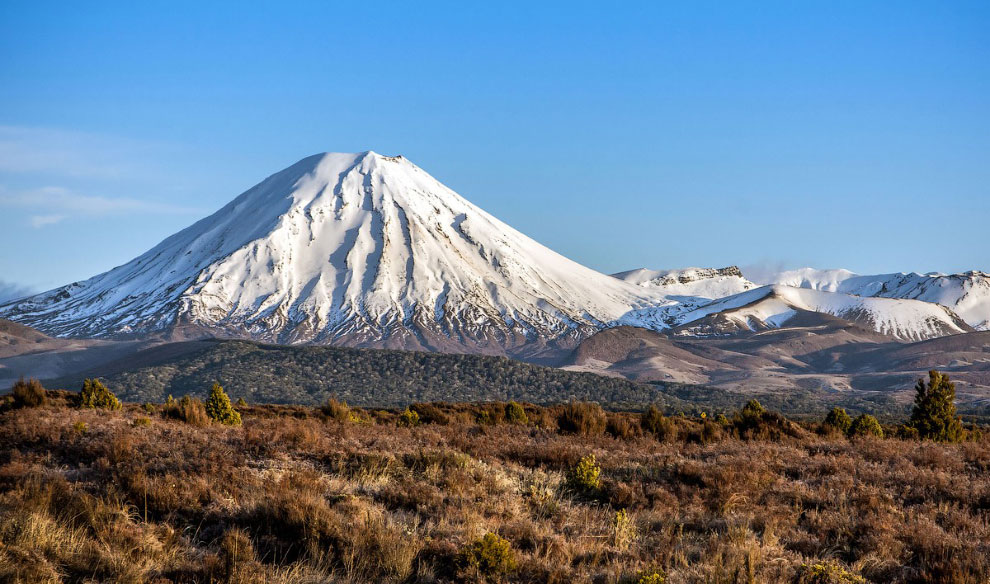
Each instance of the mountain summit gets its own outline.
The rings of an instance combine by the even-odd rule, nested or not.
[[[371,151],[357,154],[328,153],[311,156],[263,180],[212,215],[171,236],[140,257],[100,275],[0,307],[0,315],[55,335],[100,337],[155,333],[177,336],[212,334],[252,338],[282,343],[322,343],[434,350],[463,350],[533,356],[548,347],[569,345],[610,323],[648,324],[655,307],[667,303],[659,293],[598,273],[557,254],[486,213],[401,156],[383,156]]]

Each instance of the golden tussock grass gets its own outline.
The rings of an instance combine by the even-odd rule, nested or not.
[[[866,437],[852,440],[767,413],[719,423],[708,420],[606,412],[589,403],[540,408],[527,404],[413,404],[419,425],[399,424],[399,411],[356,411],[337,401],[320,409],[284,406],[241,406],[242,427],[227,427],[202,421],[194,405],[144,408],[129,404],[115,412],[75,409],[64,400],[48,399],[48,404],[0,412],[0,582],[452,582],[471,581],[636,583],[833,582],[987,582],[990,577],[990,443],[987,439],[951,445]]]

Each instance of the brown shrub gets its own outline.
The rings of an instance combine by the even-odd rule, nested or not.
[[[237,580],[255,571],[255,554],[253,544],[246,531],[238,528],[233,528],[225,532],[220,547],[221,572],[220,578],[225,581]]]
[[[703,444],[708,444],[720,441],[724,438],[724,433],[721,425],[706,419],[702,424],[701,437],[700,442]]]
[[[507,425],[474,425],[477,404],[433,404],[453,419],[464,414],[467,421],[397,431],[396,412],[369,414],[390,424],[323,424],[310,407],[254,406],[244,412],[246,427],[236,433],[158,418],[147,428],[133,424],[145,412],[128,405],[124,417],[68,408],[49,394],[49,407],[0,412],[0,581],[160,582],[449,582],[485,576],[470,569],[461,551],[489,532],[507,540],[517,568],[489,577],[506,582],[633,582],[656,574],[670,582],[789,582],[864,576],[874,582],[985,582],[990,574],[990,439],[951,445],[897,440],[852,441],[794,430],[770,412],[759,413],[744,442],[716,423],[707,438],[705,420],[669,417],[683,440],[670,443]],[[622,434],[620,419],[637,417],[612,413],[603,422],[609,433]],[[548,411],[555,423],[565,407],[526,408],[531,420]],[[89,424],[85,436],[72,431],[74,422]],[[599,454],[604,470],[588,456]]]
[[[210,419],[206,412],[205,406],[201,400],[197,398],[192,398],[188,395],[175,402],[174,400],[167,402],[163,410],[163,415],[171,418],[180,420],[193,425],[201,427],[210,425]]]
[[[642,414],[641,425],[643,429],[653,434],[656,439],[663,442],[673,442],[677,439],[678,433],[678,428],[676,423],[671,419],[663,415],[661,411],[653,405],[648,410]]]
[[[330,419],[345,422],[350,421],[351,412],[349,407],[346,402],[337,400],[336,398],[331,397],[321,405],[320,410],[323,415]]]
[[[427,424],[447,425],[450,421],[448,416],[438,407],[434,404],[426,403],[414,403],[409,408],[417,413],[421,422]]]
[[[558,425],[561,431],[589,436],[603,433],[606,426],[606,415],[603,409],[597,403],[583,402],[572,402],[564,406],[558,418]]]
[[[26,407],[37,407],[46,404],[46,391],[38,379],[31,378],[26,382],[22,376],[13,386],[11,392],[15,407],[23,408]]]
[[[632,423],[627,415],[619,413],[608,414],[606,428],[606,432],[611,435],[617,438],[628,440],[635,438],[641,435],[640,427]]]
[[[404,526],[379,515],[359,509],[357,513],[351,513],[348,522],[351,527],[341,547],[341,553],[346,571],[354,581],[377,582],[405,582],[413,572],[413,563],[422,546],[422,542]]]

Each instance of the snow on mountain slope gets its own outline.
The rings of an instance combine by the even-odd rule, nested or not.
[[[740,293],[758,286],[746,279],[738,267],[731,266],[724,268],[689,268],[677,270],[657,270],[639,269],[613,274],[615,278],[646,288],[654,288],[659,290],[667,297],[682,303],[697,304]]]
[[[839,291],[839,285],[844,281],[858,275],[853,272],[843,269],[827,269],[801,268],[781,272],[762,278],[754,278],[755,282],[764,285],[778,284],[795,287],[835,292]]]
[[[819,270],[805,268],[780,273],[762,283],[777,284],[870,297],[913,299],[940,304],[951,309],[976,330],[990,330],[990,274],[978,271],[971,271],[960,274],[938,274],[898,273],[874,275],[859,275],[847,270]]]
[[[256,185],[210,216],[175,234],[133,261],[90,279],[1,306],[0,315],[58,336],[110,336],[129,333],[170,332],[182,327],[280,342],[310,342],[499,352],[540,340],[580,337],[612,323],[657,326],[656,307],[670,303],[659,293],[590,270],[544,247],[465,200],[406,159],[368,152],[357,154],[322,154],[308,157]]]
[[[744,330],[759,330],[782,327],[801,311],[826,314],[862,324],[878,332],[904,340],[918,340],[971,331],[970,327],[950,310],[940,305],[916,300],[860,297],[853,295],[780,285],[763,287],[727,297],[676,315],[676,321],[681,327],[677,334],[687,335],[728,333]],[[692,323],[697,323],[711,316],[718,316],[718,323],[692,327]]]

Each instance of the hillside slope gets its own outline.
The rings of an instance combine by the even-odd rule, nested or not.
[[[537,403],[559,403],[575,400],[590,400],[617,406],[641,407],[654,402],[676,408],[685,403],[664,393],[664,386],[645,385],[620,378],[573,372],[523,363],[502,357],[334,347],[267,345],[244,341],[193,341],[161,345],[73,376],[45,382],[50,386],[76,388],[86,376],[99,376],[123,398],[132,401],[163,401],[167,395],[204,395],[215,380],[221,382],[232,396],[255,402],[316,405],[333,396],[361,406],[401,406],[411,402],[515,400]]]

